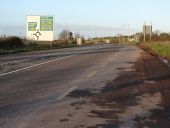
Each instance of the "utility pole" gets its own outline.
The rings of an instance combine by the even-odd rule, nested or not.
[[[143,37],[144,35],[143,40],[144,44],[146,41],[146,26],[144,21],[143,32]]]
[[[121,42],[121,36],[122,30],[120,29],[122,29],[120,24],[119,28],[119,32],[118,36],[119,40],[119,45]]]
[[[129,44],[130,34],[130,25],[128,23],[128,41],[127,41]]]
[[[151,21],[150,28],[150,42],[152,39],[152,23]]]

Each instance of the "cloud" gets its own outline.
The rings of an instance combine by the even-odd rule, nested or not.
[[[129,30],[120,28],[116,28],[107,26],[101,26],[89,25],[85,25],[69,24],[63,24],[57,23],[55,24],[54,37],[57,38],[59,34],[59,33],[65,29],[67,29],[74,33],[79,33],[85,37],[87,38],[90,37],[97,37],[110,36],[114,36],[118,34],[119,33],[123,34],[127,34]],[[21,36],[25,37],[26,35],[26,26],[24,25],[18,25],[14,26],[15,25],[11,26],[0,26],[0,34],[2,33],[11,36]],[[133,33],[138,32],[137,30],[131,28],[130,33]]]
[[[82,25],[70,24],[66,24],[68,25],[56,23],[55,28],[57,33],[60,34],[58,33],[65,29],[72,31],[73,33],[77,32],[86,37],[86,38],[91,37],[97,37],[110,36],[114,36],[118,34],[119,33],[120,35],[120,33],[125,35],[132,34],[133,34],[140,31],[137,30],[135,29],[130,28],[132,29],[122,28],[123,27],[116,28],[107,26],[103,26],[87,25]]]
[[[55,33],[56,37],[58,37],[58,34],[65,29],[66,29],[74,33],[79,33],[79,34],[84,36],[85,38],[92,37],[110,36],[114,36],[116,34],[117,30],[117,29],[109,27],[100,26],[86,25],[82,25],[70,24],[64,25],[66,24],[56,24],[55,27],[56,32]]]
[[[62,28],[63,30],[63,28],[71,30],[83,31],[81,30],[88,31],[111,31],[116,30],[116,28],[110,27],[101,26],[89,25],[85,25],[71,24],[66,24],[68,25],[62,24],[56,24],[56,26],[55,24],[56,28]]]
[[[7,26],[0,26],[0,31],[1,29],[2,34],[9,36],[23,36],[21,37],[25,36],[26,32],[26,27],[23,25],[11,25]]]

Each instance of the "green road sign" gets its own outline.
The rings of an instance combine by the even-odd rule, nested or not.
[[[40,19],[40,31],[53,31],[53,17],[51,16],[41,16]]]
[[[28,31],[36,31],[37,23],[38,22],[28,22]]]

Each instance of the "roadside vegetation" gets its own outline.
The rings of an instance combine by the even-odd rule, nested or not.
[[[147,48],[153,52],[154,52],[164,58],[170,59],[170,42],[150,42],[142,44],[143,47]]]
[[[88,44],[86,44],[86,41],[83,36],[82,36],[78,33],[73,34],[73,33],[68,30],[64,30],[59,34],[59,38],[60,39],[49,42],[47,41],[33,41],[25,39],[22,39],[18,37],[6,37],[4,36],[0,37],[0,54],[6,54],[13,53],[26,52],[31,51],[46,50],[55,49],[64,48],[77,47],[80,45],[77,45],[77,38],[82,38],[82,45],[90,45],[90,43]]]
[[[139,45],[148,51],[152,52],[152,53],[162,57],[170,60],[170,33],[162,33],[156,32],[152,34],[152,41],[149,41],[149,38],[147,38],[147,42],[146,43],[142,43]]]
[[[14,53],[25,52],[32,51],[45,50],[54,49],[65,48],[76,47],[79,46],[75,43],[77,42],[70,42],[62,40],[58,40],[50,42],[40,42],[30,41],[25,39],[21,39],[17,37],[9,37],[5,39],[0,39],[0,54],[5,54]]]

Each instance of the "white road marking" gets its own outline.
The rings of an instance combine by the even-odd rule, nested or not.
[[[15,64],[23,62],[28,61],[28,59],[25,59],[21,60],[16,60],[5,63],[0,64],[2,66],[10,64]]]
[[[89,78],[93,76],[98,72],[96,71],[94,71],[88,75],[87,78]]]
[[[51,60],[41,63],[37,64],[27,67],[16,70],[12,71],[6,73],[0,74],[0,77],[11,74],[21,71],[35,67],[46,64],[57,61],[58,60],[59,60],[71,57],[76,55],[78,54],[75,54],[68,56],[55,59]]]
[[[77,86],[73,86],[73,87],[68,90],[68,91],[64,93],[55,100],[58,101],[59,101],[65,98],[67,95],[79,87]]]
[[[101,66],[104,67],[109,63],[106,63]]]
[[[63,59],[67,58],[80,54],[86,53],[97,50],[104,48],[103,47],[99,48],[90,49],[86,51],[81,51],[77,53],[72,52],[75,54],[64,57],[59,58],[45,62],[37,64],[27,67],[12,71],[1,74],[0,73],[0,77],[11,74],[21,71],[32,68],[42,65],[52,62]],[[12,62],[8,63],[10,62],[2,64],[3,65],[9,64]],[[24,61],[27,60],[29,59],[24,59]]]

